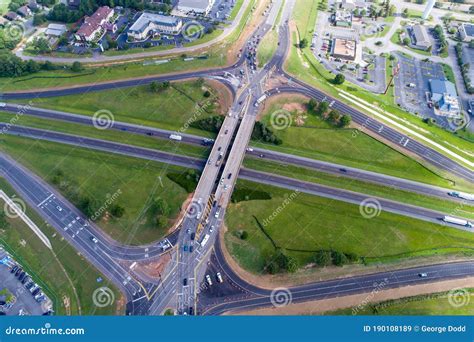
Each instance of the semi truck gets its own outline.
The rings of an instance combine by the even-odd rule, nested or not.
[[[210,237],[209,233],[208,235],[207,233],[203,238],[200,244],[202,248],[203,247],[207,244],[207,243]]]
[[[474,226],[472,222],[466,220],[448,216],[444,216],[443,219],[444,222],[450,223],[463,226],[470,228],[473,228]]]
[[[455,197],[472,201],[474,201],[474,194],[470,194],[461,192],[451,191],[453,192],[449,192],[448,195]]]

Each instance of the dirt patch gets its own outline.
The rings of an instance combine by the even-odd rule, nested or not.
[[[185,200],[182,205],[179,213],[171,227],[168,230],[168,234],[170,234],[176,230],[180,225],[185,216],[186,210],[192,200],[194,193],[190,193]]]
[[[218,108],[217,110],[219,114],[224,115],[228,112],[233,102],[233,96],[229,89],[221,83],[216,80],[207,80],[206,83],[207,84],[217,93],[217,98]]]
[[[260,110],[257,116],[257,120],[260,120],[263,116],[263,115],[267,113],[268,108],[279,107],[275,109],[283,109],[292,112],[295,110],[301,110],[302,114],[306,112],[306,108],[304,102],[308,101],[307,97],[299,94],[295,94],[289,95],[286,93],[270,97],[269,99],[264,102],[264,106]]]
[[[293,304],[284,307],[276,308],[268,308],[239,312],[238,315],[315,315],[330,311],[347,308],[356,308],[363,303],[366,305],[370,303],[375,303],[388,300],[414,296],[448,291],[454,288],[464,288],[471,287],[474,282],[474,277],[461,279],[444,281],[426,284],[402,287],[394,289],[383,290],[376,293],[374,292],[321,300],[311,301],[303,303]]]
[[[149,262],[141,262],[137,263],[133,270],[137,274],[139,274],[146,277],[146,278],[155,279],[159,278],[163,274],[166,267],[170,261],[171,257],[170,253],[167,253],[160,256],[159,259]]]
[[[71,315],[70,298],[67,296],[63,296],[62,298],[64,307],[66,312],[66,315]]]
[[[126,301],[126,300],[124,296],[120,296],[116,302],[116,315],[123,315],[124,311],[125,311]]]

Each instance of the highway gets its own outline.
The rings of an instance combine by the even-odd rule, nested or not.
[[[282,68],[290,45],[288,21],[296,0],[275,0],[270,14],[254,33],[245,48],[238,62],[227,68],[157,76],[60,89],[2,94],[5,100],[70,95],[147,84],[153,81],[173,81],[199,77],[216,78],[225,83],[234,96],[234,103],[222,126],[206,162],[197,159],[129,145],[53,132],[3,124],[8,133],[59,142],[98,150],[204,170],[180,228],[174,235],[149,246],[123,246],[113,241],[87,220],[66,200],[40,179],[5,155],[0,154],[0,171],[26,201],[83,255],[124,291],[127,298],[127,314],[162,314],[166,307],[176,307],[179,314],[219,314],[229,311],[267,306],[271,303],[269,291],[256,288],[235,276],[223,259],[216,241],[235,182],[238,177],[324,197],[358,204],[369,196],[349,191],[332,188],[289,178],[241,168],[255,120],[260,99],[282,93],[298,93],[320,100],[334,101],[333,108],[351,115],[355,122],[382,138],[396,144],[441,168],[470,181],[474,180],[472,171],[437,152],[333,98],[291,77]],[[372,291],[375,281],[384,281],[391,287],[466,276],[474,274],[473,263],[464,263],[428,266],[421,269],[429,275],[423,279],[417,275],[420,268],[313,283],[292,288],[293,301],[297,302],[337,295]],[[198,301],[205,289],[205,274],[213,249],[226,277],[251,293],[250,297],[244,300],[208,303]],[[260,70],[254,68],[252,53],[265,33],[274,25],[280,5],[284,5],[279,31],[279,46],[271,61]],[[171,250],[172,261],[167,267],[165,276],[154,282],[143,281],[126,265],[133,261],[147,261],[169,250],[172,245],[176,247]],[[383,199],[378,198],[383,210],[441,224],[443,213]],[[277,71],[293,85],[263,91],[262,82],[270,73]],[[335,172],[335,164],[315,164],[310,160],[270,153],[273,159],[280,162],[285,158],[296,162],[305,167],[323,166]],[[239,88],[225,77],[229,73],[236,74],[245,68],[249,83]],[[115,129],[131,130],[143,135],[143,127],[120,124]],[[351,169],[346,173],[359,172],[368,178],[374,178],[370,174]],[[193,136],[185,136],[188,142],[197,143]],[[166,134],[163,130],[152,129],[152,133]],[[44,111],[43,116],[61,114]],[[85,120],[78,115],[73,120]],[[410,187],[422,186],[410,183]],[[408,183],[399,182],[400,187]]]
[[[245,151],[246,155],[265,160],[276,162],[282,165],[292,165],[312,169],[316,171],[378,184],[402,190],[414,192],[425,195],[459,201],[463,201],[447,195],[452,190],[418,182],[351,167],[345,165],[327,162],[290,154],[260,148],[252,147],[252,149]],[[12,117],[18,113],[41,118],[76,123],[93,126],[94,122],[92,117],[88,116],[32,107],[27,105],[9,104],[2,108],[12,114]],[[176,134],[176,132],[163,129],[150,127],[118,121],[114,121],[108,129],[155,137],[168,141],[171,134]],[[203,142],[203,137],[180,132],[178,134],[182,136],[182,142],[193,145],[202,146]],[[2,127],[8,128],[6,122]]]

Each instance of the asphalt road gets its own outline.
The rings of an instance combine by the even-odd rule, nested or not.
[[[205,299],[199,303],[199,314],[206,315],[218,315],[228,312],[235,312],[273,306],[273,302],[279,303],[277,297],[284,298],[283,303],[298,303],[308,301],[325,299],[388,289],[452,279],[464,278],[474,276],[474,261],[433,265],[410,268],[392,271],[388,271],[358,276],[311,283],[279,290],[272,293],[273,290],[259,288],[246,282],[237,275],[225,261],[220,245],[218,242],[215,246],[215,251],[219,266],[219,270],[226,281],[231,281],[246,292],[246,299],[240,294],[235,296],[221,297],[214,299]],[[420,277],[419,273],[426,273],[428,277]]]
[[[250,150],[246,151],[246,155],[275,162],[284,165],[293,165],[308,168],[317,171],[364,181],[431,196],[453,200],[463,201],[447,195],[451,190],[426,184],[355,168],[339,164],[331,163],[275,151],[255,147]],[[94,122],[93,118],[88,116],[32,107],[27,105],[8,104],[1,109],[12,113],[12,119],[14,115],[26,115],[48,119],[70,122],[93,126]],[[114,121],[109,129],[124,131],[131,133],[151,136],[169,141],[169,135],[177,133],[172,131],[157,128],[153,128],[124,122]],[[183,139],[183,143],[202,146],[204,137],[179,132]]]

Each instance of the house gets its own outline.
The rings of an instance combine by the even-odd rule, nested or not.
[[[459,27],[458,29],[459,35],[462,41],[467,42],[474,40],[474,24],[464,23],[462,23]]]
[[[431,93],[431,100],[435,107],[435,113],[439,115],[447,116],[449,117],[458,116],[460,110],[457,92],[455,86],[452,82],[446,80],[436,79],[429,80]]]
[[[102,6],[97,9],[90,17],[86,16],[83,23],[75,34],[75,39],[79,41],[86,42],[91,42],[95,40],[99,40],[104,35],[107,30],[114,32],[117,28],[115,24],[110,22],[114,15],[114,10],[107,6]]]
[[[193,13],[197,15],[202,15],[207,16],[215,2],[215,0],[178,0],[177,10],[186,13]]]
[[[178,17],[172,16],[168,16],[147,12],[143,12],[137,20],[133,24],[128,31],[128,36],[138,41],[146,39],[149,35],[153,35],[158,33],[175,34],[179,33],[183,25],[182,20]]]
[[[7,12],[4,16],[7,19],[11,21],[17,20],[19,17],[20,16],[16,13],[12,11]]]
[[[432,45],[430,40],[428,37],[425,27],[421,25],[415,25],[413,26],[412,27],[412,39],[414,47],[415,47],[422,50],[428,50],[431,46]]]
[[[62,36],[66,31],[67,33],[67,29],[66,25],[60,24],[50,23],[52,24],[49,24],[45,32],[46,35],[49,36],[54,37],[58,37]]]
[[[21,15],[22,17],[26,18],[31,16],[32,14],[32,10],[31,12],[30,8],[25,5],[18,8],[17,13]]]
[[[332,49],[332,56],[335,58],[340,58],[342,59],[354,61],[356,57],[356,52],[357,44],[355,40],[345,39],[340,38],[336,38],[333,40]]]
[[[27,5],[28,7],[31,11],[35,11],[39,9],[39,8],[38,4],[36,0],[29,0]]]

